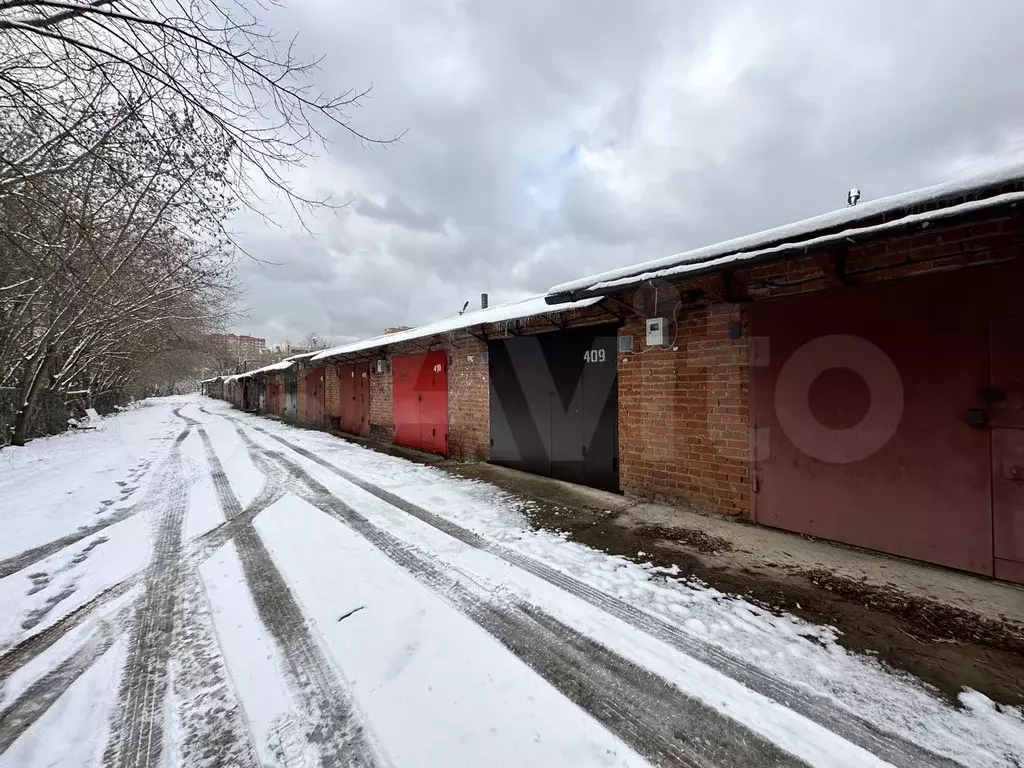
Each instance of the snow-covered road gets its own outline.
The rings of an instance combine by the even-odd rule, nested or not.
[[[603,554],[549,533],[530,530],[521,513],[524,503],[491,486],[382,454],[328,436],[235,412],[221,402],[196,397],[159,399],[103,422],[95,432],[58,436],[0,452],[0,766],[445,766],[1024,765],[1024,716],[968,691],[954,708],[920,684],[835,644],[834,630],[776,614],[673,574]]]

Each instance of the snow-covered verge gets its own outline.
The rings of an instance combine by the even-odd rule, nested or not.
[[[185,401],[176,397],[142,402],[137,408],[103,418],[93,424],[95,430],[67,433],[33,440],[23,447],[8,446],[0,450],[0,498],[3,508],[3,525],[0,531],[0,560],[4,559],[109,519],[128,509],[144,490],[142,486],[154,457],[162,455],[182,423],[165,404]]]
[[[1004,765],[1024,761],[1024,717],[1020,710],[998,706],[976,691],[963,691],[956,709],[909,675],[897,673],[869,656],[851,653],[836,643],[833,628],[813,625],[790,615],[776,615],[743,599],[721,593],[701,583],[667,577],[656,568],[601,553],[551,533],[531,530],[524,519],[524,502],[485,483],[453,477],[441,470],[370,451],[320,433],[294,429],[275,422],[243,416],[244,420],[291,441],[373,483],[491,540],[536,558],[607,593],[629,601],[662,618],[675,623],[694,636],[757,665],[770,674],[825,696],[878,726],[969,765]],[[332,490],[345,483],[310,460],[293,453],[292,458]],[[457,563],[460,548],[449,546],[445,557]],[[399,524],[378,512],[374,519],[386,525]],[[262,437],[263,443],[280,451],[281,445]],[[205,406],[213,412],[225,406],[219,403]],[[515,588],[514,580],[506,579],[505,587]],[[433,552],[443,552],[434,541]]]

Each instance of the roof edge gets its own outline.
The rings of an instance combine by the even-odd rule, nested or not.
[[[691,278],[720,273],[736,267],[745,267],[770,261],[783,260],[789,256],[838,241],[865,236],[872,237],[883,233],[894,232],[938,219],[952,218],[1002,206],[1013,207],[1024,201],[1024,191],[993,195],[951,206],[939,208],[917,214],[911,214],[875,225],[853,228],[805,239],[777,243],[763,248],[722,253],[701,261],[687,262],[613,280],[597,281],[587,287],[545,296],[547,304],[555,305],[597,297],[605,297],[636,288],[655,280],[677,282]]]

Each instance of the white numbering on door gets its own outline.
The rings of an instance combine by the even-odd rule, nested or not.
[[[606,359],[606,350],[602,349],[585,350],[584,357],[585,362],[591,363],[604,362]]]
[[[441,364],[435,364],[432,370],[436,373],[441,373],[443,368]]]

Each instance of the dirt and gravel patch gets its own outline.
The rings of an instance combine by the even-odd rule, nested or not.
[[[696,578],[723,592],[741,595],[772,611],[788,612],[814,623],[830,625],[839,630],[838,643],[852,651],[871,654],[898,670],[906,671],[942,692],[952,703],[964,687],[979,690],[1000,704],[1024,705],[1024,629],[1011,622],[999,622],[929,599],[909,595],[892,586],[883,587],[836,575],[824,570],[793,565],[777,568],[738,567],[727,555],[733,548],[708,539],[703,530],[635,525],[605,511],[532,501],[523,507],[524,514],[536,528],[568,533],[570,538],[603,551],[668,568],[679,566],[681,578]]]

